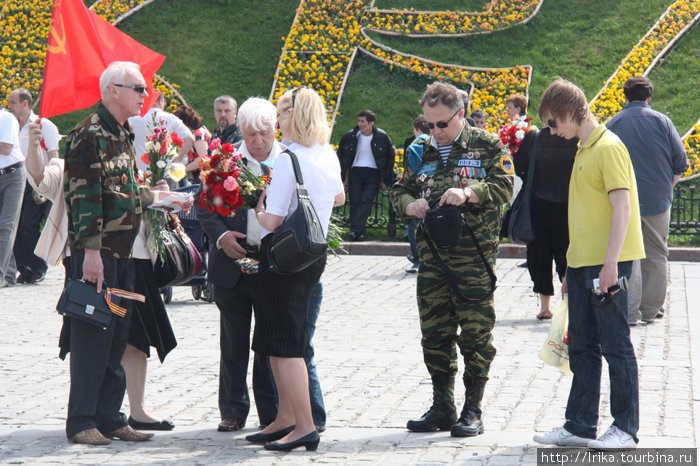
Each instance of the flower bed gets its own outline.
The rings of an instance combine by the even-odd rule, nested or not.
[[[0,102],[4,107],[7,103],[6,98],[11,90],[22,87],[27,89],[36,97],[40,96],[43,72],[53,4],[53,0],[7,0],[1,10],[0,25],[0,44],[2,44],[2,55],[0,59]],[[97,14],[112,22],[137,9],[152,0],[98,0],[91,8]],[[160,78],[154,77],[154,88],[164,94],[169,108],[174,109],[184,100],[174,89],[176,85],[168,84]]]
[[[666,10],[658,20],[626,57],[622,60],[621,64],[590,103],[591,110],[601,122],[605,122],[624,108],[625,100],[622,88],[624,84],[630,77],[638,75],[646,75],[668,54],[687,31],[700,20],[700,0],[677,0]],[[698,129],[696,124],[684,137],[690,167],[685,176],[700,172],[700,151],[698,147]]]
[[[506,29],[515,25],[526,22],[536,14],[542,4],[542,0],[493,0],[480,12],[446,11],[382,10],[375,9],[368,11],[364,18],[364,25],[368,28],[382,33],[403,35],[412,37],[441,36],[462,36],[492,32]]]

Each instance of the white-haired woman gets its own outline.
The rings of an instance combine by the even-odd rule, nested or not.
[[[313,451],[317,448],[320,439],[312,418],[309,394],[307,369],[304,360],[308,349],[307,311],[313,287],[319,280],[325,266],[325,257],[298,273],[290,275],[277,275],[269,270],[266,254],[262,254],[260,266],[260,282],[266,288],[258,293],[255,304],[256,322],[252,347],[258,353],[269,356],[279,396],[279,407],[276,419],[259,433],[245,437],[253,443],[264,443],[267,450],[288,451],[301,446]],[[345,196],[337,156],[328,142],[330,133],[325,108],[318,94],[310,88],[302,87],[285,93],[278,101],[279,125],[283,138],[291,143],[287,149],[296,154],[311,201],[326,234],[333,206],[344,204]],[[295,175],[289,155],[283,153],[276,159],[271,183],[266,192],[264,208],[262,199],[256,210],[256,215],[263,228],[261,249],[265,250],[274,231],[281,225],[285,217],[297,208]]]

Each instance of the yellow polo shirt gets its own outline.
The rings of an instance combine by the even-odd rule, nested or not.
[[[567,253],[568,266],[575,268],[603,264],[608,246],[613,210],[608,193],[617,189],[629,189],[631,213],[625,240],[618,262],[640,259],[645,257],[641,228],[639,204],[635,176],[628,151],[620,139],[602,124],[591,133],[586,141],[580,142],[572,171],[569,190],[568,218],[570,243]]]

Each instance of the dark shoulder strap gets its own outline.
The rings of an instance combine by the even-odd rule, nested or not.
[[[290,157],[295,175],[297,184],[303,187],[304,183],[303,178],[298,159],[295,153],[288,149],[283,152],[288,153]]]
[[[527,192],[530,192],[532,189],[533,180],[534,176],[536,155],[539,141],[540,131],[538,130],[536,135],[535,135],[531,151],[530,152],[530,157],[528,170],[526,182],[524,187]]]

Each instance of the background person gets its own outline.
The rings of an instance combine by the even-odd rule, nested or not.
[[[214,100],[214,114],[218,125],[213,134],[211,140],[219,138],[222,144],[228,143],[235,144],[242,140],[243,136],[239,127],[236,122],[237,120],[237,102],[233,97],[226,95],[221,95]]]
[[[25,189],[22,206],[13,252],[18,272],[17,283],[34,283],[41,282],[44,278],[47,268],[46,262],[33,253],[40,235],[40,228],[46,214],[48,205],[45,199],[35,194],[31,184],[27,183]],[[18,120],[20,128],[20,147],[26,158],[29,139],[29,130],[28,123],[38,120],[38,116],[32,111],[32,95],[27,89],[15,89],[8,97],[8,108]],[[54,158],[58,158],[59,133],[57,128],[49,119],[42,119],[41,131],[43,144],[42,151],[45,163]]]
[[[665,115],[652,109],[649,104],[654,91],[652,81],[644,76],[636,76],[627,80],[623,87],[627,105],[605,125],[621,139],[629,151],[638,187],[643,239],[646,258],[634,262],[629,287],[628,319],[630,325],[635,325],[640,319],[649,324],[657,317],[663,317],[663,306],[666,296],[668,277],[668,244],[670,212],[673,198],[673,188],[687,168],[688,162],[683,142],[671,120]]]
[[[344,184],[349,193],[350,209],[350,227],[349,238],[354,241],[364,241],[366,237],[366,224],[375,198],[379,190],[385,190],[394,180],[393,165],[394,167],[395,151],[391,139],[385,131],[375,126],[376,115],[370,110],[363,110],[358,114],[357,126],[343,135],[339,141],[338,152]]]
[[[11,114],[3,109],[0,109],[0,288],[16,284],[17,271],[12,251],[15,240],[21,210],[23,195],[25,188],[25,179],[24,156],[20,148],[19,139],[19,127],[17,119]]]
[[[194,139],[194,143],[187,154],[186,172],[190,181],[195,184],[200,184],[199,175],[199,163],[202,157],[207,154],[212,135],[210,131],[203,125],[203,119],[195,109],[187,105],[182,105],[173,113],[186,125],[193,135]]]
[[[578,138],[565,139],[557,135],[552,134],[548,126],[539,131],[538,145],[535,154],[535,163],[532,189],[531,210],[535,239],[527,245],[527,266],[533,285],[533,291],[538,294],[540,303],[540,312],[536,315],[539,320],[552,318],[550,300],[554,294],[552,264],[554,259],[557,274],[561,281],[565,275],[567,266],[566,253],[569,242],[568,215],[568,200],[569,182],[577,148]],[[526,134],[522,145],[514,156],[515,173],[526,183],[534,141],[538,131],[534,130]]]
[[[278,275],[269,270],[268,257],[263,254],[259,269],[260,283],[265,285],[256,295],[256,323],[252,347],[258,353],[269,356],[279,397],[279,408],[275,420],[258,434],[246,437],[249,441],[257,443],[267,442],[265,449],[286,451],[302,446],[309,450],[315,450],[319,442],[319,435],[315,427],[310,403],[307,368],[303,358],[308,356],[307,314],[313,288],[318,282],[325,266],[325,256],[299,273],[288,275]],[[311,201],[319,217],[324,233],[327,233],[332,207],[344,204],[345,196],[338,159],[328,141],[330,133],[325,107],[317,93],[309,88],[297,88],[284,94],[278,101],[279,124],[283,138],[291,142],[288,150],[296,154]],[[263,228],[262,250],[266,249],[274,231],[281,225],[285,217],[297,208],[296,183],[289,155],[282,154],[276,161],[271,182],[257,207],[257,216]]]

